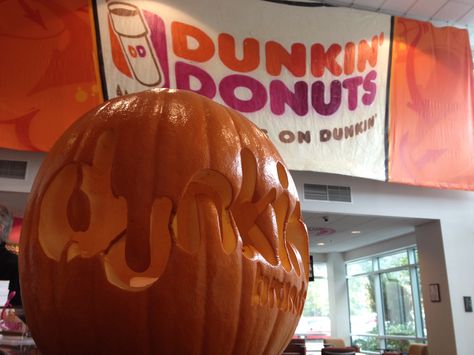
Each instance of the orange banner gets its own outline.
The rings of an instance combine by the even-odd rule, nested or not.
[[[287,16],[287,6],[263,1],[241,0],[235,9],[231,0],[219,0],[229,11],[213,12],[215,0],[201,0],[198,5],[186,0],[160,0],[143,2],[94,0],[3,0],[0,6],[0,147],[19,150],[48,151],[59,136],[80,116],[103,101],[105,96],[112,97],[153,87],[170,87],[195,91],[242,112],[268,134],[292,169],[326,172],[429,187],[474,190],[474,136],[472,55],[467,31],[451,27],[437,28],[426,22],[343,8],[292,8],[292,16]],[[239,18],[259,24],[253,32],[237,23]],[[257,13],[271,13],[265,26]],[[99,53],[104,64],[99,75]],[[345,24],[339,32],[335,23]],[[282,26],[272,26],[276,18]]]
[[[47,151],[58,137],[73,121],[93,107],[103,101],[101,91],[97,65],[92,16],[92,7],[87,0],[44,0],[40,1],[20,0],[7,0],[0,2],[0,45],[1,49],[0,72],[0,146],[18,150]]]
[[[474,138],[472,62],[468,31],[451,27],[437,28],[428,23],[396,17],[394,25],[390,94],[389,159],[389,181],[432,187],[474,190]]]

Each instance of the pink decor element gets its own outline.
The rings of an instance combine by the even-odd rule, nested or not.
[[[18,244],[19,242],[22,224],[23,223],[23,219],[22,218],[14,217],[13,224],[10,234],[8,238],[9,243]]]
[[[319,227],[312,227],[308,228],[310,236],[326,236],[335,233],[335,230],[331,228]]]

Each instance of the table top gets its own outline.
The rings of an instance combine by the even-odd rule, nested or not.
[[[27,337],[20,335],[10,335],[0,334],[0,345],[11,346],[35,346],[35,343],[32,337]]]
[[[35,355],[39,354],[34,341],[31,337],[27,336],[19,335],[0,334],[0,354],[4,354],[8,355],[12,354],[17,355]]]

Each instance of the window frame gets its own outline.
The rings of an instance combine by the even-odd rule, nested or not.
[[[419,269],[416,245],[407,247],[357,259],[346,261],[345,266],[349,316],[349,322],[351,322],[349,279],[356,277],[365,276],[374,277],[374,287],[377,318],[377,326],[378,334],[364,334],[357,332],[353,332],[351,323],[349,324],[351,341],[353,343],[355,337],[373,338],[377,339],[378,349],[387,349],[387,342],[390,340],[407,340],[411,342],[427,343],[427,338],[425,324],[423,317],[423,307],[421,295],[421,284],[419,278]],[[407,270],[410,278],[411,295],[412,299],[415,324],[415,336],[397,335],[387,335],[385,331],[385,318],[383,294],[381,276],[386,273],[393,272]],[[380,268],[380,258],[401,253],[404,252],[407,254],[407,264],[383,269]],[[348,275],[348,265],[367,260],[372,260],[372,271]],[[363,350],[370,353],[367,349]],[[396,351],[401,349],[392,349]]]
[[[313,270],[314,280],[310,281],[308,287],[311,285],[315,285],[319,281],[323,281],[328,292],[327,298],[329,303],[329,291],[327,263],[326,261],[317,261],[311,258]],[[318,335],[304,334],[300,333],[295,335],[301,338],[305,338],[309,340],[322,339],[327,338],[325,337],[331,336],[331,326],[330,324],[332,320],[331,315],[330,304],[327,305],[328,311],[328,315],[322,315],[319,317],[326,317],[329,322],[329,326],[328,333],[322,333]],[[319,265],[324,265],[324,272],[322,276],[317,270]],[[305,316],[304,313],[304,308],[299,321],[300,323]]]

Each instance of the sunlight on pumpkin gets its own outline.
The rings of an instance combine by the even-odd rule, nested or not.
[[[291,271],[293,265],[295,266],[295,270],[299,275],[299,270],[298,266],[291,262],[288,252],[286,242],[287,225],[286,224],[287,218],[290,202],[288,194],[283,194],[275,201],[274,205],[276,220],[278,237],[278,250],[281,264],[287,272]]]
[[[258,288],[259,286],[258,293],[260,296],[260,298],[259,303],[262,305],[266,305],[268,301],[269,297],[269,285],[270,281],[268,277],[264,277],[261,283],[259,283]]]
[[[278,261],[276,257],[276,247],[271,243],[275,240],[276,231],[272,223],[264,223],[264,219],[259,219],[261,214],[266,212],[269,205],[274,201],[276,193],[274,188],[270,189],[266,194],[258,200],[254,202],[257,177],[257,162],[252,152],[245,148],[241,150],[242,172],[242,186],[239,194],[231,207],[231,211],[243,241],[244,246],[251,245],[264,257],[266,261],[273,265],[277,265]],[[247,248],[246,253],[251,252]]]
[[[67,248],[67,253],[66,258],[67,262],[69,262],[73,259],[77,257],[81,256],[80,250],[78,246],[77,242],[73,242],[71,240]]]
[[[132,271],[125,259],[127,207],[123,198],[114,196],[111,189],[111,173],[114,150],[116,142],[112,131],[101,135],[97,143],[92,165],[76,163],[65,166],[55,177],[48,187],[42,202],[42,211],[39,224],[40,242],[46,254],[56,260],[60,259],[62,252],[67,247],[67,261],[80,256],[88,258],[103,252],[107,278],[113,284],[125,289],[143,289],[155,282],[163,272],[169,257],[173,237],[178,246],[191,253],[197,252],[202,239],[211,236],[201,235],[207,217],[203,213],[211,213],[199,205],[200,196],[206,196],[217,212],[212,221],[221,239],[224,252],[228,254],[234,252],[237,245],[237,232],[241,235],[243,242],[243,254],[251,260],[258,254],[273,266],[280,263],[287,272],[293,269],[300,276],[300,263],[307,264],[307,260],[300,260],[307,251],[306,230],[300,219],[299,203],[289,217],[290,203],[288,192],[284,192],[276,198],[276,191],[273,187],[262,197],[256,200],[255,193],[257,174],[257,162],[252,152],[244,148],[241,153],[242,171],[242,185],[239,195],[233,200],[231,183],[225,176],[216,171],[205,169],[196,173],[187,185],[179,202],[176,214],[172,219],[172,202],[167,198],[155,199],[150,218],[150,239],[151,261],[149,267],[143,272]],[[288,176],[285,168],[279,161],[276,165],[278,178],[283,188],[288,188]],[[169,229],[170,219],[173,233]],[[41,236],[54,236],[47,239]]]
[[[39,232],[39,242],[43,250],[47,256],[57,261],[59,260],[66,244],[73,238],[74,232],[70,227],[67,212],[67,207],[69,198],[73,192],[76,183],[77,175],[77,170],[75,164],[68,164],[55,175],[43,197],[39,211],[40,215],[38,228]]]
[[[203,231],[214,229],[221,239],[224,252],[229,254],[235,251],[238,232],[243,239],[243,254],[251,260],[259,255],[272,265],[280,263],[287,272],[293,269],[300,276],[300,263],[304,265],[308,274],[307,260],[300,260],[308,251],[305,228],[300,219],[299,204],[291,211],[289,194],[285,191],[277,197],[275,188],[270,189],[264,196],[256,199],[255,192],[257,181],[257,162],[252,152],[245,148],[241,151],[242,183],[238,196],[233,200],[231,183],[224,175],[216,171],[205,169],[197,172],[187,185],[178,204],[176,215],[172,219],[172,201],[164,197],[155,200],[150,217],[150,237],[151,263],[144,272],[136,272],[128,266],[125,258],[127,207],[124,198],[114,196],[111,187],[111,172],[116,142],[114,134],[110,131],[102,134],[97,141],[92,165],[77,163],[67,165],[53,178],[43,198],[39,227],[41,245],[48,256],[56,260],[60,259],[62,252],[66,248],[68,261],[80,256],[88,258],[103,252],[106,275],[111,283],[123,289],[138,290],[148,287],[157,280],[166,268],[173,238],[178,246],[191,253],[197,252],[202,239],[212,237]],[[287,171],[279,161],[275,169],[281,186],[286,190],[289,186]],[[201,204],[202,197],[206,197],[206,209]],[[259,300],[266,304],[267,298]],[[261,297],[265,297],[266,292],[262,291]],[[173,235],[169,229],[170,221]],[[54,236],[47,239],[42,236]],[[264,284],[258,287],[269,287]]]
[[[281,162],[277,162],[277,172],[280,183],[284,189],[287,189],[289,185],[289,181],[288,176],[286,169],[282,163]]]
[[[91,208],[89,199],[86,193],[80,188],[82,183],[82,170],[78,164],[77,167],[77,179],[76,184],[67,204],[67,217],[70,224],[73,230],[78,231],[85,232],[89,228],[91,212],[90,209]]]
[[[294,209],[292,213],[289,217],[287,225],[287,232],[286,234],[288,243],[293,246],[299,253],[299,257],[302,258],[302,262],[306,275],[309,275],[309,248],[308,241],[307,230],[305,225],[301,219],[300,203],[297,202]]]
[[[135,272],[127,265],[125,257],[125,247],[126,233],[117,241],[111,246],[104,258],[104,262],[107,279],[113,284],[123,289],[132,290],[140,290],[148,287],[159,279],[166,268],[171,250],[172,242],[170,232],[168,227],[171,215],[172,207],[172,201],[165,196],[154,201],[152,208],[150,219],[150,247],[151,255],[149,267],[143,272]]]
[[[267,237],[258,226],[254,225],[246,232],[244,240],[245,240],[245,243],[251,244],[270,264],[275,265],[278,263],[275,256],[274,251],[271,245],[267,239]]]
[[[298,276],[302,273],[301,272],[299,265],[301,261],[301,257],[299,253],[300,252],[296,253],[292,245],[290,244],[288,248],[284,248],[287,250],[292,265],[293,265]]]
[[[87,257],[93,256],[107,248],[110,242],[115,238],[126,228],[125,223],[127,219],[127,205],[125,199],[121,197],[114,197],[111,185],[111,177],[112,163],[115,152],[116,139],[113,133],[109,131],[104,133],[99,138],[95,150],[92,166],[88,165],[82,165],[83,177],[81,188],[85,195],[89,197],[90,205],[90,224],[88,229],[84,232],[80,231],[74,235],[73,240],[77,241],[82,256]],[[78,215],[86,217],[86,213]]]
[[[254,196],[254,194],[257,178],[257,163],[253,154],[249,149],[245,148],[241,152],[242,175],[243,179],[241,189],[238,197],[242,200],[251,201]]]
[[[67,134],[60,139],[42,168],[39,183],[35,184],[28,226],[29,239],[23,238],[23,270],[25,308],[30,310],[29,322],[38,336],[38,344],[46,344],[44,353],[60,354],[69,343],[81,354],[95,348],[100,353],[163,353],[276,354],[282,352],[286,341],[290,339],[302,310],[306,294],[308,262],[308,242],[293,182],[278,153],[267,137],[241,115],[190,92],[154,90],[112,100],[85,115]],[[180,115],[185,115],[190,125],[180,125]],[[38,306],[39,294],[49,303]],[[185,332],[193,335],[190,341],[182,341]],[[181,107],[171,112],[167,107]]]
[[[192,253],[198,250],[202,238],[205,238],[209,236],[201,236],[201,231],[200,227],[203,222],[197,202],[198,196],[203,195],[209,197],[219,213],[218,217],[214,221],[218,228],[224,251],[228,254],[232,253],[235,249],[237,244],[237,237],[230,221],[228,207],[232,200],[232,186],[229,180],[219,172],[211,170],[202,170],[195,174],[187,185],[179,203],[173,226],[175,237],[177,244],[185,250]]]
[[[39,228],[39,239],[43,249],[48,256],[56,260],[60,259],[63,250],[70,241],[74,242],[72,250],[68,252],[68,260],[79,255],[83,257],[91,257],[108,248],[111,241],[117,237],[125,228],[127,209],[124,199],[115,197],[112,192],[110,183],[111,161],[113,157],[115,140],[111,132],[106,132],[99,138],[96,147],[92,166],[79,163],[68,164],[54,176],[47,188],[41,204]]]

